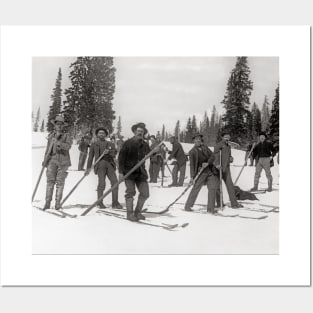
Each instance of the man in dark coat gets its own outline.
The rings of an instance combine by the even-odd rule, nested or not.
[[[88,136],[83,136],[79,144],[78,149],[80,152],[79,158],[78,171],[83,171],[84,169],[85,162],[88,154],[88,150],[90,146],[89,141],[89,140]]]
[[[50,122],[54,124],[55,130],[49,134],[47,148],[45,152],[45,160],[42,165],[47,167],[46,176],[47,174],[46,196],[45,203],[43,210],[50,209],[50,205],[52,200],[54,188],[56,184],[56,188],[55,209],[57,210],[61,208],[60,204],[62,199],[65,180],[68,174],[67,171],[71,164],[69,152],[72,144],[72,139],[69,134],[64,131],[64,127],[66,124],[62,116],[56,116],[56,118]]]
[[[192,211],[191,207],[192,208],[201,189],[204,184],[207,184],[208,192],[208,200],[207,211],[211,213],[215,213],[215,199],[219,184],[219,180],[218,171],[213,164],[215,158],[214,154],[208,147],[203,144],[203,134],[197,134],[193,137],[194,143],[194,147],[189,151],[190,167],[190,178],[191,176],[190,184],[193,184],[193,187],[189,195],[185,205],[185,211]],[[194,180],[195,178],[201,169],[204,169],[195,182]]]
[[[137,221],[141,219],[145,219],[144,215],[141,213],[143,206],[149,195],[149,186],[147,181],[148,177],[144,164],[143,164],[137,169],[125,180],[126,190],[125,196],[127,213],[127,219],[131,221]],[[120,180],[122,180],[126,174],[146,156],[150,152],[150,148],[148,144],[144,139],[144,135],[148,134],[144,123],[136,123],[131,129],[135,136],[125,141],[119,153],[118,158]],[[135,211],[133,208],[134,197],[136,193],[136,187],[138,188],[139,194]]]
[[[151,155],[150,159],[149,172],[150,180],[149,182],[153,183],[157,183],[158,174],[160,167],[158,155],[160,152],[159,153],[160,148],[159,148]],[[151,135],[150,138],[151,143],[150,148],[152,150],[159,144],[156,140],[156,137],[153,135]]]
[[[106,186],[105,181],[107,176],[112,186],[117,183],[117,177],[115,172],[116,168],[116,165],[114,161],[117,152],[114,144],[106,139],[108,135],[108,130],[104,128],[100,127],[94,132],[97,138],[91,145],[88,158],[86,173],[88,175],[92,167],[93,159],[98,160],[100,156],[104,153],[104,155],[98,163],[94,166],[94,171],[98,176],[97,199],[101,198]],[[118,201],[118,188],[112,189],[112,208],[122,209],[121,205]],[[105,207],[102,201],[98,204],[100,208],[105,208]]]
[[[168,160],[170,160],[175,159],[174,164],[175,164],[172,173],[172,184],[169,185],[169,187],[179,186],[183,186],[185,176],[186,164],[186,163],[188,159],[183,149],[182,145],[178,142],[176,137],[174,136],[173,136],[169,138],[170,142],[172,145],[172,150],[169,155]],[[178,178],[178,172],[180,173],[179,177],[179,181]]]
[[[236,208],[238,208],[243,207],[237,201],[235,194],[234,186],[232,181],[230,169],[230,165],[233,161],[233,157],[231,155],[231,148],[229,144],[230,136],[226,131],[222,135],[222,140],[218,143],[216,144],[214,148],[215,158],[215,165],[219,170],[221,167],[222,173],[222,178],[226,185],[227,190],[231,204],[231,207]],[[220,151],[221,153],[221,164],[220,161]],[[220,192],[220,188],[219,187],[218,192],[219,193]]]
[[[254,179],[254,187],[250,191],[254,191],[258,190],[259,179],[262,171],[264,168],[268,182],[268,187],[267,191],[270,192],[272,191],[272,181],[273,179],[271,173],[270,166],[271,168],[271,163],[273,163],[273,157],[274,157],[276,153],[274,148],[272,144],[268,141],[266,141],[266,134],[262,132],[259,137],[260,141],[255,147],[253,151],[253,155],[254,157],[257,161],[255,174]]]

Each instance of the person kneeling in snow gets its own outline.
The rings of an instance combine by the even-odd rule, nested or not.
[[[188,197],[185,207],[185,211],[192,211],[192,206],[193,206],[200,191],[202,187],[206,182],[208,191],[208,200],[207,211],[211,213],[215,212],[214,208],[216,195],[219,184],[219,180],[218,171],[213,164],[215,158],[214,154],[208,147],[203,144],[203,134],[195,134],[192,139],[194,140],[194,147],[189,151],[190,167],[190,174],[191,178],[190,183],[194,185]],[[196,181],[193,181],[201,169],[204,169]]]
[[[92,144],[89,151],[86,173],[87,176],[90,172],[93,160],[93,159],[98,160],[103,153],[104,155],[99,162],[95,165],[94,170],[98,176],[97,199],[101,198],[105,189],[105,180],[107,175],[109,179],[111,186],[115,185],[118,180],[115,172],[116,166],[114,159],[117,153],[114,145],[111,141],[105,140],[109,133],[107,129],[100,127],[94,132],[97,138]],[[112,208],[122,209],[122,205],[118,201],[118,188],[112,189]],[[105,208],[105,206],[101,200],[98,207]]]
[[[148,177],[144,163],[125,179],[126,191],[125,195],[127,214],[127,219],[131,221],[137,221],[141,219],[145,219],[145,216],[141,214],[142,209],[145,202],[149,196],[149,186],[147,181]],[[148,133],[144,123],[138,123],[133,125],[131,129],[135,136],[126,141],[121,148],[118,158],[120,180],[124,179],[124,176],[150,152],[149,144],[144,140],[144,136]],[[135,211],[133,209],[133,203],[136,192],[136,187],[138,188],[139,194]]]
[[[67,171],[71,164],[69,152],[72,144],[72,139],[68,133],[64,132],[64,127],[66,124],[62,116],[56,116],[55,120],[51,120],[51,122],[54,126],[55,130],[49,134],[47,148],[45,154],[45,160],[42,165],[47,168],[46,176],[47,174],[46,196],[45,201],[44,210],[49,209],[52,199],[54,189],[54,185],[56,185],[56,192],[55,209],[58,210],[61,208],[61,203],[65,181],[68,174]]]

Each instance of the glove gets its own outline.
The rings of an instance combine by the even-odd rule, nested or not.
[[[194,184],[194,180],[195,179],[191,178],[189,184],[192,185]]]
[[[85,171],[85,175],[88,176],[90,173],[91,169],[89,168],[88,167]]]
[[[232,156],[230,156],[229,161],[231,163],[233,163],[234,160]]]

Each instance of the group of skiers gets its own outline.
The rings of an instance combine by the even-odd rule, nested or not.
[[[145,202],[149,197],[149,183],[156,183],[160,173],[163,185],[164,170],[170,160],[174,166],[172,170],[172,183],[167,187],[183,187],[188,158],[182,146],[174,135],[168,138],[173,147],[170,152],[159,136],[149,136],[145,123],[137,123],[131,127],[134,136],[118,147],[114,138],[110,140],[108,130],[102,127],[96,128],[94,141],[89,135],[84,136],[79,144],[80,155],[79,159],[78,170],[84,170],[84,164],[87,158],[87,167],[84,174],[88,176],[93,168],[96,175],[98,175],[97,199],[101,199],[106,187],[106,176],[110,180],[111,187],[117,184],[117,188],[112,188],[112,208],[123,209],[118,200],[118,181],[124,181],[126,188],[125,196],[127,219],[131,221],[137,221],[145,218],[142,211]],[[203,143],[203,135],[199,133],[193,136],[194,145],[188,154],[190,162],[190,183],[192,187],[185,205],[185,211],[192,211],[192,208],[203,185],[207,185],[208,191],[208,198],[207,211],[214,214],[224,205],[221,201],[220,178],[224,181],[229,196],[231,207],[236,208],[242,207],[237,200],[230,170],[230,164],[233,160],[229,143],[231,135],[224,131],[221,141],[217,143],[212,151]],[[56,128],[48,137],[48,143],[43,164],[47,169],[46,173],[47,177],[46,195],[44,210],[50,209],[54,189],[56,185],[55,202],[55,209],[61,209],[61,203],[65,180],[68,174],[67,170],[71,165],[69,151],[72,145],[72,140],[69,134],[64,131],[65,122],[63,116],[57,116],[52,122]],[[275,152],[271,143],[266,140],[266,134],[261,133],[259,137],[259,143],[250,147],[253,158],[257,160],[253,191],[257,190],[261,172],[264,168],[268,181],[268,191],[272,191],[272,178],[270,169]],[[136,165],[149,154],[150,156],[149,176],[146,170],[144,162],[129,174]],[[137,202],[134,207],[134,198],[137,189],[139,194]],[[97,203],[100,208],[106,208],[101,200]],[[116,173],[118,169],[119,178]]]

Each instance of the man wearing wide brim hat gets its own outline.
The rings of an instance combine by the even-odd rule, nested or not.
[[[182,145],[178,142],[176,137],[174,136],[170,136],[169,140],[172,145],[172,150],[169,155],[168,160],[176,159],[174,160],[176,160],[172,173],[172,182],[168,187],[184,186],[183,185],[185,177],[186,163],[188,159],[183,149]],[[179,174],[179,180],[178,177],[178,172]]]
[[[125,195],[127,214],[127,219],[131,221],[137,221],[141,219],[145,219],[145,216],[141,213],[143,206],[149,195],[148,175],[145,168],[145,164],[143,164],[125,179],[126,191]],[[148,132],[144,123],[137,123],[130,128],[134,134],[134,137],[130,138],[123,144],[119,153],[118,159],[120,178],[121,181],[126,174],[146,156],[150,151],[149,145],[144,139],[144,137]],[[135,210],[133,208],[134,197],[136,193],[136,187],[139,193],[139,194]]]
[[[268,182],[268,187],[266,191],[271,192],[272,190],[272,183],[273,179],[271,173],[270,167],[273,166],[273,159],[276,154],[276,152],[273,146],[270,142],[266,140],[266,136],[267,137],[265,132],[260,132],[259,137],[260,142],[254,147],[253,152],[253,156],[257,161],[254,179],[254,187],[250,190],[253,191],[257,191],[258,189],[259,180],[262,171],[264,168]]]
[[[118,181],[116,173],[116,165],[115,158],[117,154],[117,150],[114,144],[110,141],[106,139],[110,132],[105,128],[99,127],[95,132],[97,139],[92,143],[90,148],[89,153],[87,164],[86,175],[89,174],[92,166],[93,160],[99,160],[94,167],[94,172],[98,175],[97,198],[99,200],[102,196],[106,187],[106,176],[110,180],[111,187],[117,184]],[[118,188],[114,188],[112,191],[112,208],[122,209],[122,205],[118,202]],[[98,206],[101,208],[105,208],[103,201],[99,201]]]
[[[190,184],[193,184],[192,190],[191,190],[185,205],[185,211],[192,211],[191,207],[192,208],[203,185],[206,184],[208,189],[208,198],[207,211],[211,213],[215,213],[215,200],[216,192],[218,188],[219,184],[219,180],[218,171],[213,164],[215,158],[214,154],[207,146],[203,144],[203,135],[200,133],[196,133],[192,138],[194,141],[194,147],[189,151],[190,167],[190,178],[191,176]],[[200,171],[202,171],[198,177],[196,181],[194,180]]]
[[[51,122],[54,126],[54,131],[49,134],[47,148],[45,152],[45,160],[43,166],[47,167],[46,173],[47,177],[46,196],[44,209],[50,209],[54,188],[56,184],[56,188],[55,209],[60,209],[61,207],[60,203],[62,199],[65,180],[68,174],[67,171],[71,163],[69,151],[72,145],[72,139],[68,133],[64,132],[64,127],[66,124],[64,120],[63,116],[56,116]]]

